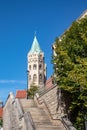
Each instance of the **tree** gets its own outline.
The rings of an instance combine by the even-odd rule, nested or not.
[[[53,56],[54,69],[54,73],[56,76],[55,81],[56,79],[56,82],[60,87],[63,93],[63,96],[65,96],[66,103],[69,105],[66,104],[67,108],[67,113],[70,119],[78,130],[82,130],[86,129],[84,127],[85,120],[87,119],[87,15],[86,17],[72,23],[71,27],[66,31],[65,32],[60,38],[56,38],[55,43],[55,51],[56,55]],[[68,101],[69,98],[69,103]]]
[[[30,89],[28,89],[27,94],[28,94],[28,98],[33,98],[38,89],[38,87],[32,84],[30,87]]]
[[[3,121],[4,120],[0,119],[0,129],[3,125]]]

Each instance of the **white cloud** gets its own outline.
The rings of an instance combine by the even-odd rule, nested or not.
[[[26,84],[26,81],[20,80],[0,80],[0,84],[5,84],[10,83],[14,84],[15,83],[22,84]]]

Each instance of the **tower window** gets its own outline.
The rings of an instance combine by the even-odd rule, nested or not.
[[[33,70],[36,70],[37,69],[37,65],[35,63],[33,66]]]
[[[40,71],[42,69],[42,65],[40,63],[39,68]]]
[[[29,65],[29,70],[31,70],[31,65]]]
[[[39,77],[39,82],[42,83],[42,74],[40,74]]]
[[[33,80],[35,83],[37,79],[37,75],[35,73],[33,76]]]
[[[42,58],[42,55],[40,53],[40,58]]]

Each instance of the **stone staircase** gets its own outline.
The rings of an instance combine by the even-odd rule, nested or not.
[[[60,122],[56,122],[56,125],[54,122],[49,116],[44,109],[45,108],[42,108],[38,107],[34,100],[32,99],[27,99],[29,100],[25,99],[21,99],[20,102],[24,112],[25,114],[27,112],[32,119],[33,123],[33,130],[65,130],[65,128],[61,122],[59,121]]]
[[[40,95],[39,97],[37,93],[34,99],[21,99],[15,98],[15,96],[11,93],[9,94],[8,99],[4,107],[3,112],[3,130],[76,130],[72,125],[68,119],[61,115],[62,114],[61,111],[56,110],[59,109],[58,104],[59,97],[58,96],[58,91],[57,87],[55,87],[48,90],[44,91],[40,93]],[[58,117],[61,116],[61,118]],[[58,113],[59,112],[61,113]]]
[[[59,129],[61,130],[65,130],[63,129],[70,130],[76,130],[75,126],[74,128],[73,125],[67,117],[68,116],[64,113],[64,109],[65,105],[63,101],[62,103],[61,96],[61,90],[57,87],[59,86],[55,86],[51,88],[46,90],[41,90],[43,91],[39,92],[39,96],[37,98],[37,94],[36,96],[37,100],[40,105],[43,104],[45,105],[47,110],[48,110],[49,115],[50,114],[52,121],[53,119],[55,123],[57,119],[57,123],[59,123],[58,126],[63,126]]]

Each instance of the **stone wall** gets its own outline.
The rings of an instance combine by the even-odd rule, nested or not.
[[[38,100],[40,104],[41,103],[44,102],[46,105],[52,117],[52,118],[59,119],[62,117],[60,116],[64,116],[64,112],[63,108],[65,107],[62,107],[61,102],[61,93],[58,88],[59,87],[55,86],[54,87],[42,92],[39,94],[40,96]]]
[[[23,112],[22,110],[19,102],[17,98],[16,100],[14,96],[12,93],[10,93],[7,100],[5,105],[3,109],[3,130],[26,130],[25,119],[24,121]]]
[[[67,117],[67,115],[65,111],[65,104],[63,100],[62,99],[61,90],[58,86],[54,86],[54,87],[44,91],[44,89],[42,92],[37,95],[39,96],[36,95],[39,105],[40,104],[44,103],[46,106],[50,114],[52,119],[57,120],[61,120],[62,124],[65,126],[66,130],[75,130],[77,129],[73,127],[73,125]]]

